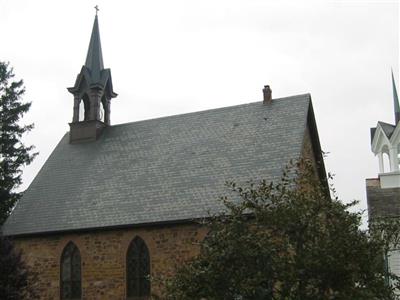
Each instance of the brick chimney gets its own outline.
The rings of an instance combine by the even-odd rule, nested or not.
[[[272,90],[271,90],[269,85],[265,85],[263,89],[263,102],[264,104],[268,104],[272,102]]]

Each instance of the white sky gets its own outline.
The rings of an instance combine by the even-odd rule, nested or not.
[[[325,162],[327,170],[336,174],[334,183],[342,201],[361,200],[360,209],[366,209],[365,178],[377,177],[379,163],[370,150],[369,128],[375,126],[378,120],[394,123],[390,70],[391,66],[398,81],[399,59],[399,5],[397,1],[327,0],[312,1],[302,0],[285,1],[279,0],[174,0],[120,1],[91,0],[45,1],[0,0],[0,22],[1,34],[0,59],[11,63],[18,78],[23,78],[27,89],[25,98],[34,104],[24,121],[35,123],[35,129],[26,138],[26,143],[35,145],[40,154],[33,164],[25,169],[23,189],[27,187],[66,131],[72,118],[73,97],[65,88],[72,86],[85,59],[94,17],[94,5],[100,5],[99,21],[105,67],[111,67],[114,87],[119,96],[112,101],[111,121],[115,124],[233,105],[262,100],[262,86],[270,84],[275,98],[311,92],[322,147],[329,155]]]

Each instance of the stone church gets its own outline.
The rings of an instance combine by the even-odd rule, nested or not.
[[[41,299],[149,299],[151,294],[162,296],[163,287],[162,279],[172,275],[176,267],[199,253],[199,243],[207,233],[207,229],[198,220],[225,210],[218,197],[229,194],[224,182],[233,181],[241,185],[250,180],[278,180],[284,167],[290,159],[308,158],[314,163],[315,171],[323,181],[326,177],[310,94],[273,99],[268,85],[264,87],[262,101],[227,107],[124,124],[111,125],[110,116],[111,101],[118,95],[114,92],[110,69],[104,69],[98,22],[96,15],[90,40],[86,61],[69,92],[73,95],[73,114],[69,132],[64,135],[31,184],[2,228],[4,234],[12,238],[27,264],[38,274],[37,283]]]
[[[379,165],[379,171],[378,178],[366,179],[367,200],[369,217],[369,221],[372,222],[378,217],[400,217],[400,108],[397,91],[394,78],[392,72],[393,99],[394,103],[394,124],[391,124],[379,121],[376,127],[371,128],[371,148],[373,153],[378,157]],[[394,249],[390,253],[388,259],[388,268],[394,273],[400,276],[400,250]]]

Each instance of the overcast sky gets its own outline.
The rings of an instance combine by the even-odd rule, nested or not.
[[[370,150],[369,128],[375,126],[378,120],[394,123],[390,70],[392,67],[397,81],[399,66],[399,5],[397,1],[325,0],[314,1],[300,0],[287,1],[277,0],[180,0],[114,1],[96,0],[40,1],[0,0],[0,21],[1,35],[0,60],[10,61],[18,78],[24,79],[27,91],[25,98],[33,103],[25,121],[35,123],[35,128],[26,138],[26,143],[35,145],[40,154],[33,164],[24,169],[24,189],[28,186],[63,135],[69,130],[68,123],[72,118],[73,97],[65,88],[72,86],[85,60],[94,17],[94,5],[100,5],[99,22],[105,67],[111,68],[114,87],[119,96],[112,101],[111,122],[115,124],[234,105],[262,100],[262,86],[268,84],[272,87],[274,98],[306,93],[311,94],[322,147],[329,155],[325,162],[327,170],[337,175],[334,182],[340,198],[346,202],[356,199],[361,200],[360,209],[366,209],[365,178],[377,177],[379,163]]]

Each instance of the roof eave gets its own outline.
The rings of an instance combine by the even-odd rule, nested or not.
[[[196,219],[183,219],[177,220],[159,221],[153,222],[132,224],[116,225],[100,227],[93,227],[73,229],[61,230],[45,231],[26,233],[21,233],[13,234],[1,233],[5,236],[13,238],[17,238],[34,237],[54,235],[70,233],[82,233],[98,231],[103,231],[118,230],[130,228],[147,227],[153,227],[169,225],[174,226],[174,225],[193,224],[201,224],[202,220],[206,219],[208,218],[198,218]]]

